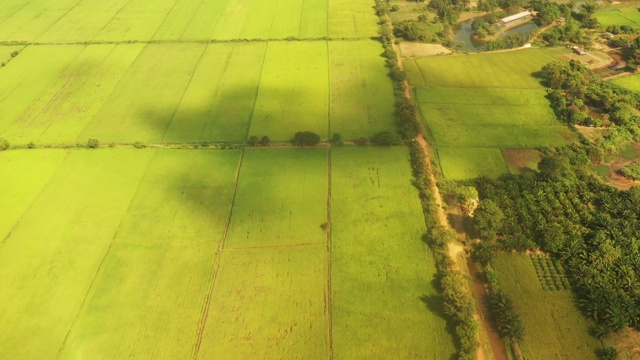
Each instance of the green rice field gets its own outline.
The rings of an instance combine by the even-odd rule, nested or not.
[[[407,148],[331,147],[325,142],[337,131],[346,141],[395,128],[393,88],[377,37],[379,23],[371,0],[112,0],[7,0],[0,2],[0,120],[0,136],[12,145],[0,154],[1,183],[0,190],[0,359],[194,359],[273,358],[290,359],[375,358],[434,359],[450,358],[456,349],[442,314],[442,303],[434,284],[434,260],[420,238],[426,230],[417,190],[413,187]],[[310,149],[287,145],[297,131],[316,131],[324,143]],[[271,147],[244,146],[250,136],[270,137]],[[87,148],[88,139],[98,139],[98,149]]]
[[[588,329],[592,325],[580,312],[576,305],[572,292],[568,289],[557,291],[545,291],[537,275],[530,256],[522,254],[499,254],[494,257],[493,266],[498,274],[498,282],[500,286],[514,302],[515,310],[521,316],[525,329],[524,341],[520,343],[520,348],[524,357],[528,359],[596,359],[595,350],[600,346],[600,342],[589,334]]]
[[[252,135],[268,136],[277,141],[288,141],[296,131],[315,131],[325,140],[332,132],[341,132],[346,139],[353,139],[380,131],[393,129],[393,99],[391,81],[385,74],[384,60],[378,56],[379,44],[370,40],[356,41],[270,42],[145,44],[63,45],[28,46],[0,70],[0,136],[16,144],[73,144],[85,142],[90,136],[106,143],[132,143],[138,141],[150,143],[242,142]]]
[[[640,28],[640,10],[638,10],[637,6],[632,7],[627,7],[617,8],[601,11],[594,14],[602,26],[616,25],[620,26],[622,25],[626,25],[637,28]]]
[[[9,41],[48,43],[113,42],[136,41],[198,41],[252,39],[282,39],[289,38],[312,39],[329,37],[334,38],[366,38],[377,35],[377,18],[371,9],[372,5],[369,1],[323,0],[271,0],[267,1],[211,0],[117,0],[108,2],[93,0],[58,0],[53,7],[48,1],[9,0],[0,5],[0,40]]]
[[[391,352],[403,359],[415,357],[439,359],[454,352],[452,340],[439,313],[440,299],[432,284],[435,274],[434,262],[420,238],[425,229],[416,191],[411,184],[408,155],[405,148],[351,148],[321,149],[188,150],[119,148],[94,150],[30,149],[0,152],[0,164],[10,180],[0,188],[0,195],[8,199],[0,223],[0,278],[2,311],[0,323],[13,325],[0,336],[0,354],[7,358],[67,358],[91,357],[216,358],[232,353],[241,357],[326,358],[330,353],[347,359]],[[331,217],[331,230],[320,228]]]
[[[636,75],[632,75],[613,79],[610,81],[614,84],[635,92],[640,92],[640,74],[634,74]]]
[[[468,179],[481,175],[496,177],[509,171],[501,152],[502,149],[522,149],[563,145],[575,140],[575,136],[564,125],[557,121],[547,99],[544,88],[532,74],[554,58],[545,52],[535,49],[485,54],[427,57],[407,61],[407,71],[410,83],[415,86],[415,95],[438,153],[442,172],[445,178],[459,180]]]

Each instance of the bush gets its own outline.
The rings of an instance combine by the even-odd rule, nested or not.
[[[336,145],[343,145],[342,136],[338,133],[334,133],[331,139],[331,143],[335,144]]]
[[[248,139],[247,144],[254,147],[257,146],[258,142],[259,142],[259,138],[256,136],[252,136]]]
[[[400,144],[400,140],[398,136],[388,131],[382,131],[375,134],[370,138],[372,143],[376,145],[383,146],[387,146],[396,145]]]
[[[99,140],[94,138],[89,138],[87,142],[87,148],[98,148],[99,146]]]
[[[356,145],[363,146],[368,144],[369,143],[369,139],[366,137],[360,137],[354,141]]]
[[[31,143],[28,143],[26,147],[29,149],[32,149],[36,147],[35,143],[33,142],[29,142]]]
[[[292,141],[293,144],[299,146],[315,146],[320,142],[320,138],[318,134],[308,131],[304,131],[302,132],[297,132],[294,137]]]
[[[270,144],[271,140],[269,137],[270,136],[263,136],[260,140],[260,145],[264,146],[268,146]]]
[[[146,145],[138,141],[133,144],[133,146],[136,148],[141,149],[146,147]]]
[[[0,151],[3,151],[9,148],[10,145],[8,141],[4,138],[0,138]]]

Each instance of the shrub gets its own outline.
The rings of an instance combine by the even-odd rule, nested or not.
[[[35,143],[33,142],[29,142],[31,143],[28,143],[26,147],[29,149],[32,149],[36,147]]]
[[[271,138],[270,140],[269,136],[263,136],[260,140],[260,144],[263,146],[268,146],[271,142]]]
[[[138,141],[133,144],[133,146],[136,148],[141,149],[146,147],[146,145]]]
[[[10,145],[8,141],[4,138],[0,138],[0,151],[3,151],[9,148]]]
[[[370,138],[372,143],[376,145],[382,146],[386,146],[397,145],[401,142],[398,136],[388,131],[382,131],[375,134]]]
[[[360,137],[354,141],[356,145],[363,146],[368,144],[369,143],[369,139],[366,137]]]
[[[293,144],[299,146],[312,146],[316,145],[320,142],[320,138],[318,134],[308,131],[305,131],[301,132],[297,132],[294,137],[292,141]]]
[[[258,142],[259,142],[259,138],[256,136],[252,136],[248,139],[247,144],[254,147],[257,146]]]
[[[99,140],[94,138],[89,138],[87,142],[87,148],[98,148],[99,146]]]

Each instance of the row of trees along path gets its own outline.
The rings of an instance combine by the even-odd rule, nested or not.
[[[506,348],[499,336],[488,321],[488,310],[484,303],[486,297],[486,293],[484,287],[477,278],[478,272],[474,265],[471,261],[467,261],[464,252],[464,245],[459,241],[448,243],[449,254],[457,268],[461,269],[467,266],[473,279],[473,287],[477,304],[477,309],[476,320],[480,322],[489,336],[491,351],[495,360],[508,360]],[[438,209],[438,218],[440,225],[451,228],[443,203],[442,197],[436,183],[436,178],[431,164],[431,160],[427,142],[422,134],[418,134],[416,138],[423,150],[426,160],[428,173],[430,177],[431,189]],[[477,360],[488,360],[487,352],[484,348],[484,344],[481,341],[476,356]],[[399,67],[404,71],[404,64],[399,49],[395,43],[391,43],[397,55]],[[408,81],[404,79],[404,94],[410,100],[412,100],[411,90]]]

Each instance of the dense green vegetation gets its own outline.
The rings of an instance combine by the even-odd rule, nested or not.
[[[637,161],[633,163],[626,166],[621,169],[620,168],[620,173],[624,176],[630,178],[634,180],[640,180],[640,162],[638,161]]]

